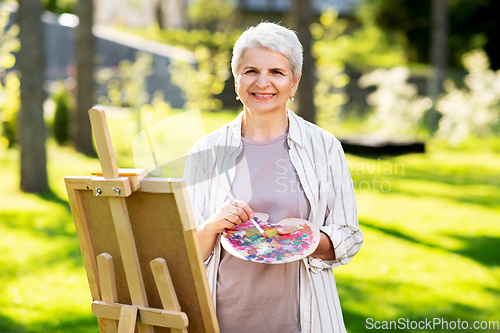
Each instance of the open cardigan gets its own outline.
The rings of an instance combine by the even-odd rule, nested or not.
[[[359,229],[353,184],[346,159],[340,142],[330,133],[305,120],[288,110],[289,128],[287,139],[289,155],[311,207],[311,212],[308,220],[318,226],[320,230],[329,236],[335,249],[335,260],[323,260],[309,256],[302,260],[300,272],[300,320],[302,333],[333,333],[346,332],[332,268],[349,262],[359,250],[363,241],[363,234]],[[202,138],[194,145],[190,152],[198,157],[226,189],[230,191],[235,175],[236,158],[242,151],[241,129],[242,113],[236,119]],[[208,174],[192,156],[188,156],[184,173],[196,225],[201,225],[222,206],[226,198],[226,193]],[[211,293],[215,304],[218,268],[220,261],[221,245],[219,236],[216,241],[213,252],[205,262]]]

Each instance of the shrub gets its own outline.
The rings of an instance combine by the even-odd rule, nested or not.
[[[20,82],[16,72],[7,72],[7,70],[13,67],[16,60],[13,52],[19,51],[20,45],[17,36],[19,32],[19,26],[15,24],[11,26],[7,31],[6,28],[9,22],[9,12],[5,11],[0,11],[0,148],[12,147],[16,140],[17,115],[20,108]]]
[[[344,92],[345,88],[351,78],[344,72],[345,66],[344,62],[339,59],[335,45],[338,39],[344,32],[347,26],[347,20],[338,18],[338,13],[332,10],[326,10],[320,17],[319,23],[313,23],[310,28],[311,34],[314,39],[312,50],[313,57],[315,57],[317,83],[314,88],[314,103],[317,110],[317,123],[326,125],[339,116],[342,105],[346,104],[349,100],[348,94]]]
[[[73,103],[72,103],[70,94],[66,88],[62,88],[59,92],[55,94],[52,98],[55,104],[55,110],[53,124],[53,134],[56,141],[59,145],[65,145],[69,140],[69,126],[72,107]]]
[[[410,75],[410,71],[404,67],[396,67],[391,69],[379,69],[364,75],[359,79],[359,85],[363,88],[371,86],[375,86],[376,90],[368,95],[367,100],[368,104],[373,107],[373,112],[370,118],[370,122],[381,131],[388,134],[401,133],[415,133],[421,124],[425,113],[432,105],[431,99],[425,97],[419,96],[417,87],[413,84],[408,84],[408,79]]]
[[[438,100],[437,109],[441,112],[442,116],[439,123],[439,129],[437,134],[442,137],[447,138],[450,143],[455,145],[466,139],[469,136],[485,136],[497,133],[500,127],[500,70],[495,72],[489,69],[490,65],[486,53],[482,50],[476,50],[465,54],[463,57],[464,66],[469,73],[464,80],[465,84],[465,88],[459,90],[452,81],[446,81],[445,86],[446,93]]]
[[[137,53],[135,62],[131,63],[128,59],[120,61],[117,72],[110,68],[106,68],[99,70],[96,74],[96,80],[98,84],[105,87],[106,94],[99,97],[98,100],[99,104],[116,106],[117,107],[130,107],[137,109],[149,101],[149,95],[146,89],[146,83],[145,78],[152,74],[153,55],[141,51]]]

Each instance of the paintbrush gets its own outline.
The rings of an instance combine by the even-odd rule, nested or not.
[[[195,155],[196,154],[191,154],[200,164],[203,168],[216,182],[223,190],[225,192],[232,202],[234,204],[236,200],[232,195],[219,181],[205,166]],[[258,230],[262,235],[263,237],[267,238],[269,237],[266,233],[256,222],[259,219],[256,217],[253,219],[248,220],[252,222],[252,223]]]
[[[259,231],[265,238],[268,238],[268,236],[266,232],[258,225],[257,221],[259,221],[257,217],[255,217],[251,220],[250,220]]]

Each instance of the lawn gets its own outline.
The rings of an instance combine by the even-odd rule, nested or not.
[[[358,255],[347,265],[334,269],[348,332],[365,332],[368,318],[378,321],[396,321],[400,318],[416,321],[437,318],[448,321],[467,321],[470,326],[476,321],[500,321],[500,154],[491,152],[455,151],[432,146],[427,153],[392,157],[369,158],[347,155],[355,183],[360,224],[366,239]],[[52,192],[39,195],[21,193],[18,189],[18,150],[0,151],[0,171],[3,176],[0,197],[0,332],[98,332],[96,321],[90,310],[90,296],[63,182],[65,175],[88,175],[91,171],[100,169],[98,161],[81,155],[66,147],[61,148],[48,141],[49,177]],[[109,123],[120,166],[133,167],[131,148],[133,126],[125,117],[109,115]],[[228,112],[220,114],[202,114],[208,132],[234,117],[235,113]],[[459,331],[441,329],[440,324],[435,331]],[[500,332],[500,330],[487,329],[483,332]]]

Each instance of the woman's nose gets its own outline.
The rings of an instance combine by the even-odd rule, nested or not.
[[[267,75],[264,73],[263,73],[259,75],[256,82],[256,86],[260,89],[264,89],[268,87],[269,85],[269,83]]]

